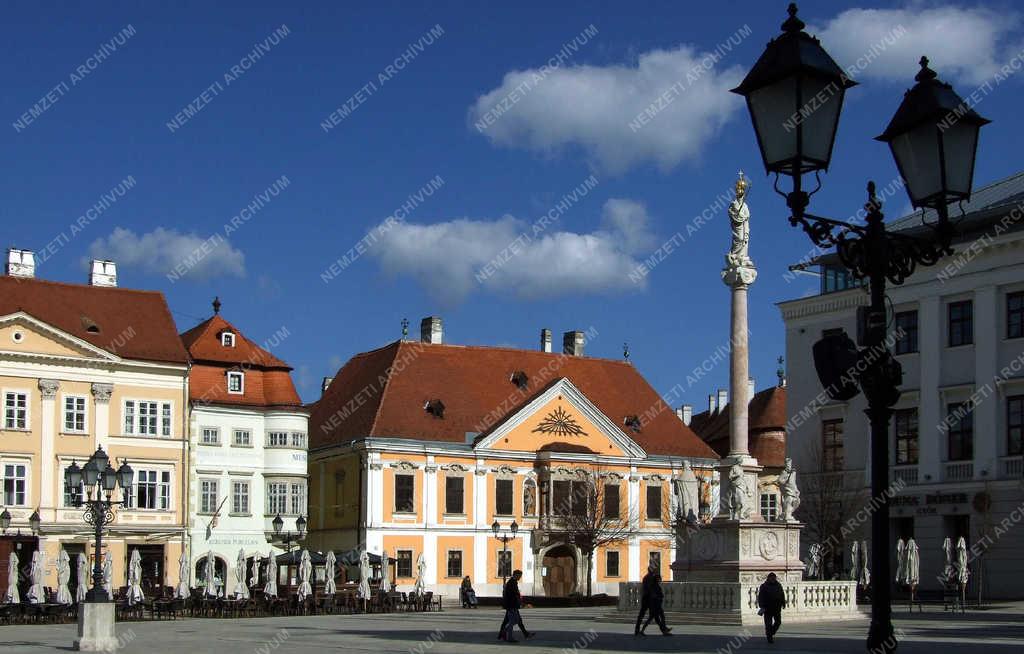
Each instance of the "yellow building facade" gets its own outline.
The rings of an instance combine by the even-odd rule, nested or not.
[[[186,433],[188,426],[188,363],[165,303],[161,294],[115,288],[109,279],[96,279],[88,286],[39,281],[24,268],[8,266],[8,274],[0,279],[0,400],[4,405],[0,423],[0,474],[3,486],[0,503],[12,516],[11,526],[0,538],[0,560],[5,570],[12,551],[19,556],[23,584],[27,584],[32,553],[37,550],[45,557],[43,586],[57,589],[56,562],[62,549],[72,558],[72,587],[78,586],[76,556],[84,552],[92,566],[93,533],[64,484],[64,469],[74,461],[81,466],[97,448],[103,448],[115,467],[126,460],[135,471],[135,484],[127,493],[117,492],[115,500],[128,499],[129,504],[116,508],[116,518],[105,532],[104,547],[113,560],[112,584],[115,589],[127,583],[127,563],[132,549],[142,554],[144,586],[176,585],[185,532]],[[32,514],[37,512],[41,523],[36,534],[29,525]]]
[[[679,420],[628,362],[582,357],[582,349],[563,353],[445,345],[431,340],[427,329],[419,342],[403,341],[353,358],[328,384],[324,397],[313,407],[310,422],[310,548],[320,550],[367,550],[396,560],[388,573],[400,590],[411,590],[423,555],[426,590],[455,598],[463,578],[469,575],[479,596],[499,595],[503,578],[515,569],[523,570],[522,593],[537,596],[564,596],[587,591],[588,560],[584,535],[604,534],[593,553],[589,587],[593,593],[617,594],[619,582],[640,580],[651,564],[668,580],[676,556],[674,530],[679,511],[677,484],[687,462],[698,477],[712,484],[717,456]],[[605,520],[584,534],[580,515],[592,519],[596,501]],[[519,530],[505,542],[494,536],[492,525],[508,537],[513,521]]]

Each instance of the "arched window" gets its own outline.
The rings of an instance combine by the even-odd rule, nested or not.
[[[216,595],[223,595],[227,569],[226,561],[224,559],[214,556],[214,586],[216,590]],[[207,585],[207,556],[202,556],[195,562],[195,587],[206,590]]]

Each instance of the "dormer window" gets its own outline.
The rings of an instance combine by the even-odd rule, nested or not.
[[[637,433],[641,432],[641,422],[638,416],[634,415],[624,417],[624,422],[625,426],[629,428],[633,431]]]
[[[445,407],[442,401],[438,399],[427,401],[424,407],[425,411],[436,418],[443,418]]]
[[[228,392],[234,394],[244,394],[244,373],[233,371],[227,372],[227,384]]]
[[[525,372],[520,370],[516,372],[511,375],[510,380],[515,386],[521,390],[525,390],[528,385],[528,377]]]
[[[221,335],[222,346],[227,347],[235,347],[235,335],[231,332],[223,332]]]

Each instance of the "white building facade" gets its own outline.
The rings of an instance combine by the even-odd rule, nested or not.
[[[893,557],[896,538],[914,538],[921,550],[921,590],[937,589],[945,561],[942,545],[945,538],[966,540],[972,576],[969,593],[990,597],[1020,597],[1024,571],[1024,509],[1022,474],[1022,431],[1024,427],[1024,232],[1020,231],[1024,209],[1024,173],[978,190],[959,225],[962,235],[954,245],[956,253],[932,267],[918,269],[903,285],[887,287],[891,347],[903,370],[903,384],[890,429],[890,476],[895,494],[891,508]],[[868,305],[867,289],[854,285],[834,257],[823,257],[821,294],[779,304],[785,324],[789,383],[787,436],[790,452],[807,481],[809,475],[843,474],[849,483],[866,491],[870,484],[869,428],[863,394],[847,402],[825,401],[811,354],[814,343],[831,330],[842,329],[856,339],[858,307]],[[845,568],[851,539],[870,539],[870,512],[851,511],[853,533],[842,547]],[[899,221],[890,228],[914,231],[920,216]]]

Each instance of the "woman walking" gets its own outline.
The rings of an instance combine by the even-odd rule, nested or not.
[[[505,615],[497,638],[510,642],[518,642],[513,636],[514,627],[518,625],[525,638],[532,638],[535,634],[526,629],[521,617],[520,610],[522,603],[521,596],[519,592],[518,583],[522,576],[522,570],[515,570],[504,587],[502,599],[502,605],[505,610]]]
[[[638,632],[639,636],[644,636],[646,629],[653,619],[656,622],[663,636],[670,636],[671,628],[666,627],[663,605],[663,601],[664,595],[660,585],[660,576],[656,570],[651,566],[648,574],[644,580],[644,594],[649,612],[648,618]]]

